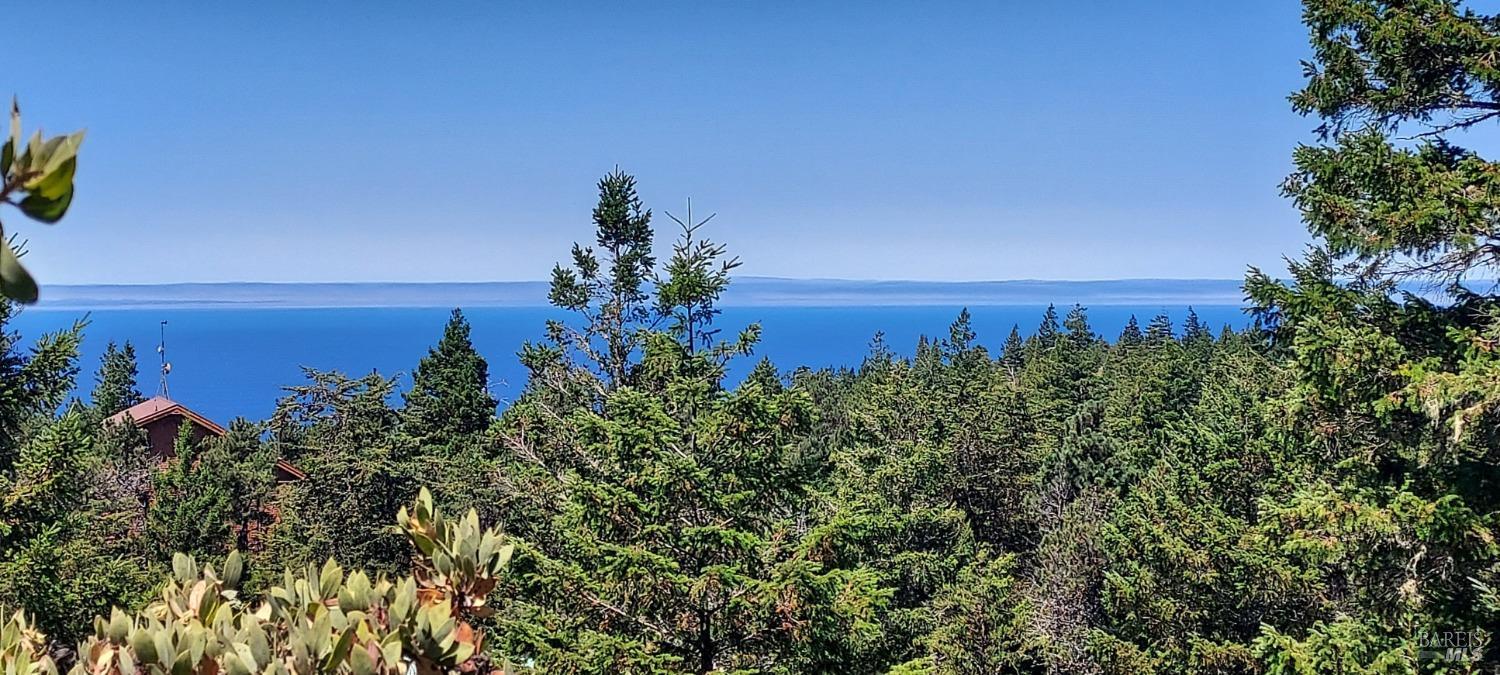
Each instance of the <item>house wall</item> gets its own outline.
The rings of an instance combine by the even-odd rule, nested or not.
[[[170,415],[150,422],[144,426],[152,454],[163,461],[175,456],[175,443],[182,423],[187,420],[184,416],[176,415]],[[198,443],[211,434],[206,427],[190,422],[193,426],[193,440]]]

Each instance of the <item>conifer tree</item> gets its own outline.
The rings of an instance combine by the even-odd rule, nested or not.
[[[1166,313],[1162,312],[1153,317],[1148,324],[1145,335],[1145,340],[1148,344],[1159,345],[1175,339],[1174,329],[1171,321]]]
[[[697,239],[687,227],[650,305],[672,324],[663,332],[599,319],[598,306],[564,273],[555,287],[567,307],[584,314],[591,334],[604,349],[573,343],[587,361],[575,367],[602,372],[608,385],[598,397],[578,398],[546,388],[569,387],[567,375],[532,380],[528,392],[507,415],[509,447],[521,475],[542,495],[549,521],[519,547],[515,562],[520,602],[500,621],[507,652],[530,656],[561,672],[713,672],[826,669],[856,650],[881,599],[868,573],[826,567],[802,544],[798,524],[808,517],[811,464],[801,457],[813,418],[806,391],[770,385],[766,372],[730,390],[723,385],[728,360],[749,354],[759,334],[754,325],[732,340],[702,341],[714,334],[715,303],[726,282],[722,247]],[[557,430],[547,437],[525,432],[539,425]],[[639,349],[612,351],[611,345],[636,345]]]
[[[1061,333],[1061,329],[1056,309],[1053,304],[1049,304],[1037,331],[1032,337],[1032,341],[1044,348],[1049,348],[1055,345]]]
[[[1198,316],[1192,307],[1188,307],[1187,314],[1183,324],[1182,339],[1183,343],[1199,343],[1203,341],[1213,339],[1208,329],[1200,320]]]
[[[137,386],[138,367],[135,351],[132,344],[128,341],[118,348],[113,340],[106,345],[99,369],[96,374],[96,383],[91,398],[93,405],[101,417],[108,417],[124,410],[142,401],[142,396]]]
[[[1114,460],[1118,447],[1105,431],[1104,406],[1099,401],[1090,401],[1081,405],[1069,421],[1062,443],[1058,451],[1050,461],[1048,469],[1066,488],[1065,495],[1075,495],[1090,487],[1103,486],[1117,486],[1121,483]]]
[[[959,354],[968,351],[977,335],[973,330],[971,322],[971,314],[965,306],[950,326],[949,337],[946,343],[946,349],[950,355]]]
[[[472,436],[486,429],[495,416],[496,401],[488,392],[488,363],[475,349],[470,338],[471,327],[460,309],[454,309],[445,327],[443,337],[418,364],[412,375],[412,388],[403,394],[405,406],[402,412],[403,428],[410,434],[419,439],[446,441]]]
[[[907,666],[914,672],[960,673],[966,675],[1040,671],[1042,664],[1021,624],[1032,608],[1016,587],[1016,558],[1006,554],[979,560],[964,569],[956,581],[946,586],[932,602],[935,618],[933,631],[923,638],[928,656]]]
[[[1494,627],[1497,613],[1482,600],[1498,579],[1495,514],[1500,508],[1500,445],[1493,433],[1500,411],[1495,383],[1500,361],[1491,345],[1500,333],[1494,284],[1472,280],[1493,278],[1500,246],[1495,218],[1497,161],[1470,144],[1500,118],[1500,80],[1492,64],[1500,20],[1493,10],[1451,0],[1392,2],[1377,0],[1305,0],[1303,14],[1313,53],[1305,65],[1306,85],[1290,97],[1295,112],[1318,117],[1318,141],[1293,150],[1294,171],[1282,186],[1318,243],[1279,280],[1252,268],[1244,288],[1275,348],[1288,357],[1297,382],[1283,415],[1287,433],[1304,441],[1318,459],[1289,493],[1262,503],[1263,529],[1272,541],[1298,554],[1297,564],[1321,570],[1313,581],[1332,593],[1337,605],[1313,607],[1316,623],[1266,628],[1256,645],[1259,658],[1307,671],[1350,670],[1416,660],[1422,636],[1445,630],[1444,626]],[[1452,300],[1443,304],[1396,292],[1400,280],[1447,288]],[[1298,545],[1320,540],[1317,553]]]
[[[877,331],[870,342],[868,352],[861,365],[860,372],[880,371],[890,368],[895,360],[895,355],[886,341],[884,331]]]
[[[744,381],[748,385],[758,387],[771,392],[777,392],[785,388],[782,379],[775,366],[768,357],[762,357]]]
[[[740,265],[738,258],[727,257],[725,247],[698,236],[698,231],[714,218],[713,214],[700,221],[694,221],[689,199],[685,219],[667,214],[682,230],[665,267],[664,274],[656,277],[656,313],[670,321],[669,329],[685,346],[690,354],[713,346],[718,334],[712,322],[721,313],[717,302],[730,283],[730,273]]]
[[[74,388],[78,372],[77,354],[82,335],[82,324],[76,324],[69,329],[42,336],[28,353],[19,345],[19,336],[10,330],[9,323],[17,310],[17,305],[0,299],[0,470],[9,465],[24,442],[28,431],[48,421]]]
[[[243,419],[232,421],[225,436],[207,440],[200,456],[200,463],[210,480],[218,482],[228,497],[230,516],[226,519],[234,536],[233,549],[246,552],[259,551],[264,544],[263,538],[275,520],[271,513],[276,497],[276,456],[273,448],[262,440],[262,428]]]
[[[1092,346],[1098,341],[1098,337],[1093,331],[1088,322],[1086,309],[1081,306],[1075,304],[1066,317],[1063,323],[1071,347],[1078,349],[1086,349]]]
[[[1124,346],[1135,346],[1143,343],[1145,338],[1139,326],[1136,316],[1133,313],[1129,318],[1117,341],[1118,344]]]
[[[93,617],[117,605],[129,605],[137,602],[149,586],[145,576],[152,571],[143,560],[118,557],[110,539],[95,538],[101,529],[116,538],[121,533],[98,527],[97,515],[87,506],[92,418],[74,409],[58,419],[31,430],[11,465],[0,469],[0,605],[19,608],[38,620],[42,629],[61,644],[68,644],[86,632]]]
[[[393,380],[374,373],[355,379],[338,373],[304,369],[308,384],[287,387],[288,395],[280,401],[267,425],[273,456],[285,458],[307,474],[307,478],[284,487],[279,516],[270,536],[268,555],[286,564],[303,565],[332,557],[359,561],[372,570],[398,571],[408,562],[399,537],[390,532],[388,515],[418,493],[417,477],[425,467],[415,465],[417,456],[409,436],[398,433],[400,414],[387,404],[396,389]]]
[[[586,321],[581,331],[555,322],[548,328],[554,340],[581,351],[590,362],[597,364],[609,388],[625,385],[630,361],[639,345],[639,330],[649,317],[649,299],[645,285],[652,277],[655,261],[652,252],[651,211],[645,208],[636,191],[636,178],[617,169],[598,182],[598,201],[593,211],[597,250],[573,245],[571,267],[555,266],[548,298],[553,305],[579,313]]]
[[[1020,336],[1018,324],[1014,324],[1005,341],[1001,356],[1001,362],[1012,377],[1016,376],[1024,365],[1025,353],[1024,342]]]
[[[1097,380],[1103,344],[1092,331],[1083,308],[1077,305],[1068,313],[1067,332],[1062,332],[1054,307],[1049,306],[1041,326],[1052,337],[1043,339],[1040,332],[1031,339],[1021,379],[1029,394],[1028,407],[1036,413],[1046,451],[1054,450],[1062,437],[1065,425],[1078,406],[1098,396]]]
[[[976,334],[972,327],[971,314],[967,308],[963,308],[958,316],[950,326],[948,339],[943,343],[944,356],[954,368],[958,385],[962,388],[967,386],[980,374],[980,370],[989,363],[989,357],[984,348],[975,344]]]

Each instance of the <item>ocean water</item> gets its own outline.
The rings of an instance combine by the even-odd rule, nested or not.
[[[140,388],[148,397],[157,391],[159,363],[156,351],[161,321],[167,321],[167,355],[172,367],[169,383],[171,397],[222,423],[237,417],[265,419],[286,386],[302,382],[304,366],[356,375],[372,372],[400,376],[402,387],[410,383],[406,375],[440,337],[450,309],[416,307],[300,308],[214,308],[26,309],[10,324],[27,342],[44,333],[86,321],[78,396],[86,398],[107,341],[134,343],[140,363]],[[875,332],[884,332],[887,344],[898,353],[911,355],[920,335],[945,336],[960,306],[746,306],[726,308],[717,323],[728,335],[754,321],[764,329],[755,357],[741,361],[731,375],[742,375],[764,354],[783,370],[859,365]],[[466,309],[474,343],[490,364],[491,390],[502,405],[516,397],[525,386],[525,373],[515,354],[524,342],[541,340],[546,319],[567,317],[550,307],[485,307]],[[1014,324],[1026,335],[1035,330],[1046,304],[970,306],[978,342],[997,352]],[[1106,305],[1088,308],[1093,329],[1113,340],[1132,314],[1144,325],[1152,315],[1165,311],[1179,325],[1188,308],[1182,305]],[[1247,325],[1248,317],[1235,305],[1196,305],[1195,312],[1211,327]]]

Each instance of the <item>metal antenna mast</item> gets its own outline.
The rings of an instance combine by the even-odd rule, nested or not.
[[[161,335],[160,342],[157,348],[161,360],[160,377],[158,395],[164,398],[170,398],[168,387],[168,376],[171,371],[171,365],[166,356],[165,330],[168,322],[165,320],[160,321],[160,331]]]

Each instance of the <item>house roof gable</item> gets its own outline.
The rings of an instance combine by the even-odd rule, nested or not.
[[[146,400],[108,418],[108,422],[123,423],[128,417],[136,427],[145,426],[157,420],[176,415],[184,417],[218,435],[223,435],[228,432],[216,423],[181,404],[165,397],[157,396]]]
[[[218,424],[181,404],[161,396],[155,396],[107,418],[107,422],[112,423],[123,424],[128,420],[135,426],[139,428],[149,425],[155,421],[175,416],[183,417],[206,429],[215,436],[223,436],[228,432]],[[298,480],[306,479],[306,473],[284,459],[277,458],[276,467]]]

